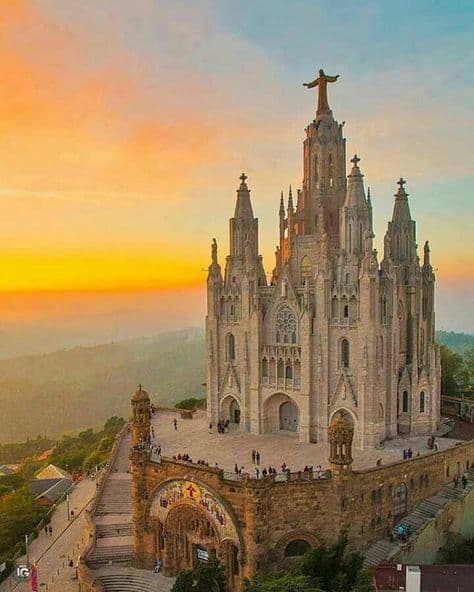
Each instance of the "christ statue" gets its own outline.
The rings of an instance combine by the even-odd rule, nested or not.
[[[319,85],[318,105],[317,110],[317,114],[330,110],[329,108],[327,96],[327,84],[329,83],[336,82],[339,76],[340,75],[332,76],[326,75],[322,69],[319,70],[319,77],[310,83],[306,83],[302,84],[308,88],[313,88]]]

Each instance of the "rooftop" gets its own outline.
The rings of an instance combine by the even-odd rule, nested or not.
[[[474,565],[420,565],[421,575],[421,588],[420,592],[468,592],[473,589],[474,573]],[[406,566],[402,565],[397,568],[397,565],[384,565],[377,568],[375,575],[376,592],[390,592],[394,590],[405,590],[406,580]]]
[[[258,450],[260,454],[260,468],[273,466],[280,473],[282,462],[290,467],[291,471],[303,470],[306,465],[316,467],[320,464],[323,469],[328,467],[329,446],[322,444],[314,444],[300,443],[295,434],[280,433],[255,435],[239,431],[237,426],[231,424],[229,433],[218,434],[216,427],[209,434],[206,411],[196,411],[193,419],[185,420],[180,418],[179,414],[168,411],[158,411],[152,418],[152,425],[155,431],[154,443],[162,446],[162,456],[169,457],[180,454],[189,454],[194,462],[201,459],[213,466],[217,465],[226,471],[233,471],[235,463],[246,471],[254,471],[254,466],[251,461],[252,450]],[[402,438],[386,441],[382,448],[370,451],[353,450],[353,469],[360,470],[375,467],[378,459],[382,459],[382,465],[403,460],[403,449],[411,448],[415,457],[419,451],[421,456],[433,454],[427,445],[427,436]],[[437,438],[439,449],[443,450],[454,446],[458,440],[446,438]],[[177,418],[177,430],[174,429],[173,420]]]

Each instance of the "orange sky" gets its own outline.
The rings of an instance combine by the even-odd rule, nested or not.
[[[149,0],[77,3],[64,0],[8,0],[0,11],[0,245],[0,291],[156,290],[197,288],[204,282],[211,238],[217,236],[221,258],[225,257],[228,218],[232,215],[237,178],[244,168],[249,175],[255,211],[260,220],[265,268],[272,271],[279,191],[290,183],[298,187],[301,174],[301,144],[306,123],[312,118],[315,98],[300,87],[305,75],[310,80],[316,65],[311,55],[317,55],[342,75],[336,88],[330,88],[335,117],[347,120],[348,150],[360,152],[362,169],[374,195],[377,240],[380,247],[391,210],[396,178],[407,176],[420,245],[429,237],[434,261],[445,289],[472,286],[472,231],[461,236],[460,225],[470,223],[465,209],[470,199],[466,188],[473,170],[465,148],[471,132],[465,124],[466,90],[461,79],[455,92],[449,84],[430,90],[439,75],[433,63],[439,63],[436,53],[396,65],[388,52],[385,64],[374,46],[374,64],[350,59],[339,41],[333,43],[331,63],[315,33],[301,59],[301,72],[286,62],[263,33],[260,37],[233,22],[230,28],[214,3],[203,2],[210,10],[200,10],[193,2],[155,4]],[[447,99],[454,105],[440,140],[440,122],[445,121]],[[441,46],[439,58],[456,63],[457,56]],[[330,22],[322,33],[333,37]],[[418,100],[422,83],[424,101]]]

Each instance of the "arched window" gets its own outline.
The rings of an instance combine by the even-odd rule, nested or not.
[[[346,303],[346,305],[344,305],[343,314],[344,318],[348,318],[349,316],[349,307]]]
[[[284,377],[284,365],[283,360],[280,359],[278,362],[277,367],[277,378],[279,379],[283,379]]]
[[[407,413],[408,413],[409,409],[409,395],[407,391],[403,391],[402,398],[402,412]]]
[[[302,556],[310,549],[310,545],[307,541],[300,539],[296,539],[298,540],[291,541],[286,547],[284,551],[284,557],[298,557]]]
[[[420,394],[419,405],[419,409],[420,413],[424,413],[425,411],[426,396],[424,391],[421,391]]]
[[[332,300],[331,307],[331,315],[333,319],[336,319],[338,316],[338,301],[336,297],[335,296]]]
[[[343,339],[341,343],[341,365],[344,367],[348,368],[350,364],[350,345],[348,340],[347,339]]]
[[[227,336],[227,359],[230,361],[235,360],[235,338],[233,334],[231,333],[230,332]]]
[[[400,483],[395,490],[393,501],[393,513],[395,517],[401,516],[406,513],[407,505],[407,488],[405,483]]]
[[[291,360],[287,360],[285,368],[285,378],[288,379],[292,379],[293,377],[293,371],[292,367]]]
[[[301,261],[300,266],[300,283],[303,284],[305,283],[305,280],[311,280],[312,270],[311,262],[308,256],[304,256]]]
[[[334,185],[334,166],[332,154],[329,155],[328,164],[328,169],[329,183],[329,187],[333,187]]]
[[[349,285],[351,280],[351,278],[350,273],[346,273],[345,276],[345,285]]]
[[[263,358],[262,363],[262,377],[264,378],[268,378],[268,362],[266,358]]]

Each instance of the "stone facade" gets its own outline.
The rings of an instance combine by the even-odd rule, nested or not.
[[[309,547],[321,542],[332,543],[341,532],[346,532],[352,548],[362,550],[386,534],[388,528],[421,501],[433,495],[456,474],[463,472],[474,464],[474,441],[463,443],[446,450],[362,471],[353,471],[351,455],[353,429],[348,412],[339,412],[333,419],[328,431],[330,448],[329,470],[320,476],[310,471],[291,473],[282,479],[281,475],[257,479],[225,472],[219,469],[161,457],[160,462],[152,461],[149,450],[135,444],[131,452],[131,468],[133,480],[133,516],[135,532],[135,566],[150,569],[161,558],[165,575],[176,575],[180,570],[192,568],[199,561],[214,555],[220,560],[226,571],[229,592],[237,592],[243,579],[261,571],[288,567]]]
[[[279,217],[279,241],[274,272],[268,283],[259,251],[258,220],[254,217],[246,175],[241,174],[234,215],[230,222],[230,246],[223,273],[218,262],[216,241],[212,246],[212,257],[207,283],[207,390],[209,421],[230,420],[252,434],[283,430],[296,432],[302,442],[327,442],[330,420],[341,408],[348,413],[354,429],[354,445],[359,448],[374,448],[383,440],[402,434],[418,435],[435,432],[440,418],[440,358],[434,339],[434,278],[428,242],[424,247],[422,264],[417,253],[415,223],[412,219],[404,179],[399,179],[392,217],[385,235],[382,261],[373,247],[374,233],[370,192],[365,190],[358,156],[354,156],[350,173],[346,178],[346,153],[343,125],[335,121],[326,101],[308,126],[303,146],[303,187],[296,192],[296,205],[291,187],[286,208],[281,194]]]

